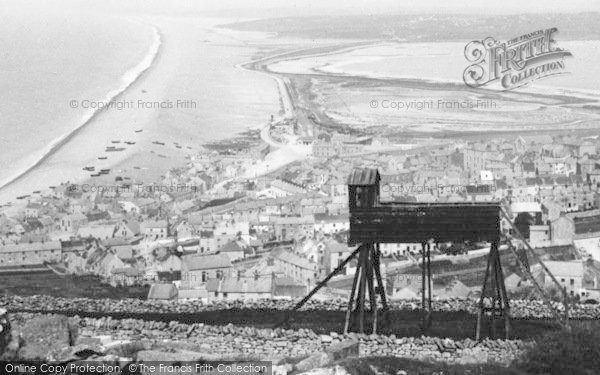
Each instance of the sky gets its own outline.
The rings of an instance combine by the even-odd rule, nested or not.
[[[459,0],[287,0],[126,0],[58,0],[51,2],[40,0],[0,0],[4,4],[27,4],[33,9],[53,8],[97,9],[99,11],[113,11],[131,13],[186,15],[206,15],[224,17],[240,17],[263,18],[296,16],[401,14],[419,13],[428,14],[490,14],[553,13],[572,13],[594,11],[600,12],[600,0],[594,0]]]

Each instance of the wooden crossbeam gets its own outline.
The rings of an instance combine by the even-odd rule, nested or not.
[[[274,326],[279,327],[284,324],[288,322],[291,312],[295,311],[302,307],[307,301],[323,287],[327,284],[327,282],[337,274],[362,250],[364,246],[360,246],[353,251],[350,255],[323,280],[316,285],[309,293],[290,310],[286,313],[283,320]]]

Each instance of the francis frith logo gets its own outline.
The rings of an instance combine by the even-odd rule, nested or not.
[[[557,27],[535,31],[504,42],[500,42],[491,37],[482,40],[471,41],[465,48],[464,55],[471,64],[465,70],[463,74],[463,80],[469,87],[480,87],[486,85],[499,87],[504,90],[508,90],[523,86],[542,78],[554,75],[567,73],[564,59],[573,56],[570,52],[558,47],[554,37],[558,31]]]

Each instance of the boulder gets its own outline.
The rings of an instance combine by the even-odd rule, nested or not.
[[[332,338],[330,335],[321,335],[320,338],[321,338],[321,342],[326,343],[331,343],[333,339]]]
[[[317,368],[324,367],[330,364],[331,362],[330,358],[328,354],[323,352],[319,352],[314,354],[313,354],[306,358],[295,364],[294,370],[298,372],[304,372],[313,369]]]
[[[359,353],[359,340],[348,339],[336,344],[331,345],[326,351],[329,357],[332,362],[340,360],[345,358],[352,357],[358,357]]]
[[[206,353],[188,351],[184,350],[171,351],[163,350],[165,351],[157,350],[144,350],[137,352],[136,357],[138,362],[150,362],[161,361],[161,363],[172,363],[192,361],[194,362],[199,361],[217,361],[224,358],[222,356]]]
[[[12,338],[11,333],[11,328],[6,309],[0,308],[0,355],[2,355],[6,349],[10,342]]]
[[[47,315],[43,316],[37,316],[27,321],[21,329],[20,333],[22,342],[18,355],[24,360],[46,360],[48,355],[57,350],[67,350],[63,349],[73,345],[77,336],[77,327],[71,324],[66,316],[58,315]]]

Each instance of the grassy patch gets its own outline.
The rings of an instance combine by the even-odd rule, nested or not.
[[[101,283],[100,278],[95,276],[81,276],[71,275],[63,276],[50,272],[42,272],[40,273],[20,273],[4,274],[0,275],[0,295],[8,294],[9,295],[29,296],[36,295],[46,295],[55,297],[72,298],[86,297],[89,298],[109,298],[113,299],[130,298],[139,298],[146,299],[149,287],[113,287],[107,284]]]
[[[363,358],[358,358],[348,359],[338,363],[346,368],[351,375],[380,375],[387,374],[394,375],[401,371],[405,371],[407,375],[511,375],[525,375],[526,373],[520,370],[513,368],[509,368],[497,365],[453,365],[441,363],[435,363],[425,362],[402,358],[388,357],[367,357]]]
[[[537,341],[537,345],[528,352],[526,358],[520,366],[530,374],[541,374],[560,375],[564,374],[575,375],[591,375],[600,373],[600,331],[597,326],[589,322],[583,323],[577,322],[572,324],[572,332],[563,331],[549,332]]]

